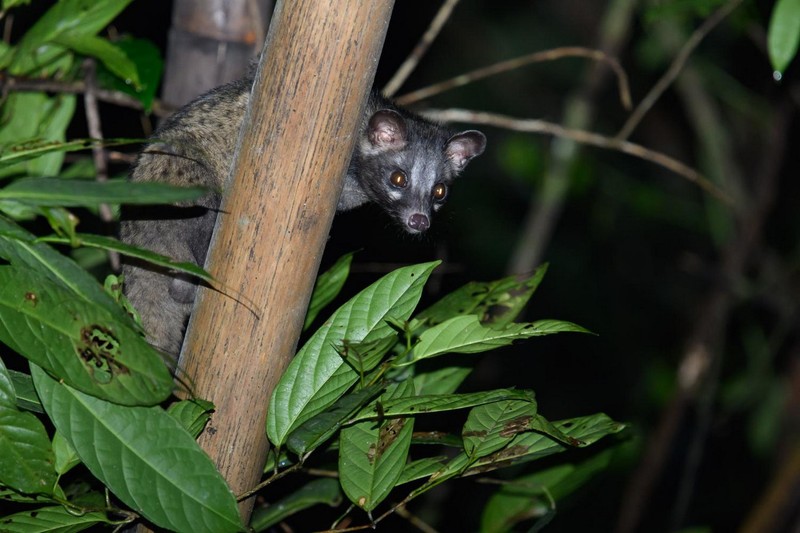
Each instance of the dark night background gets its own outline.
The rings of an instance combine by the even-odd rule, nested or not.
[[[748,516],[767,505],[763,499],[779,474],[790,472],[800,430],[800,323],[800,240],[799,128],[800,84],[796,59],[780,83],[773,80],[764,38],[773,2],[749,0],[741,5],[702,41],[687,64],[694,78],[679,78],[647,114],[629,140],[673,157],[702,172],[748,205],[760,194],[770,163],[777,168],[776,189],[764,209],[763,223],[740,268],[723,276],[721,265],[754,222],[748,215],[739,216],[684,178],[653,163],[614,151],[582,146],[567,167],[568,188],[543,244],[541,258],[550,265],[547,276],[522,319],[556,318],[576,322],[597,335],[565,335],[536,339],[482,356],[466,387],[473,390],[506,387],[535,389],[542,414],[552,421],[601,411],[633,426],[606,471],[562,503],[546,531],[613,531],[621,512],[630,502],[626,487],[641,470],[648,444],[658,440],[656,430],[678,395],[678,374],[691,336],[697,332],[710,297],[720,293],[731,302],[716,324],[715,361],[708,378],[688,398],[667,442],[663,468],[645,507],[639,532],[697,528],[701,531],[733,531],[742,527]],[[470,164],[429,233],[420,239],[406,235],[376,209],[366,208],[336,216],[322,268],[347,251],[359,250],[344,296],[348,297],[399,264],[444,258],[442,273],[433,278],[425,298],[429,302],[468,281],[497,279],[508,274],[510,259],[521,238],[526,213],[541,200],[546,177],[553,167],[552,137],[483,126],[465,126],[484,130],[489,141],[486,153]],[[433,46],[399,94],[505,59],[559,46],[597,47],[601,23],[614,2],[575,0],[508,1],[462,0]],[[436,96],[424,104],[436,108],[459,107],[563,123],[568,99],[584,94],[590,61],[569,58],[527,66]],[[635,106],[667,68],[678,50],[667,44],[671,35],[680,47],[709,14],[725,2],[665,0],[639,3],[624,24],[629,33],[617,55],[629,78]],[[462,479],[410,510],[424,517],[440,513],[439,531],[475,531],[484,500],[495,488]],[[375,85],[382,86],[411,50],[438,9],[439,2],[397,1]],[[163,52],[170,21],[171,2],[135,1],[114,23],[116,31],[152,40]],[[587,100],[594,114],[586,129],[613,137],[628,115],[618,101],[613,78],[609,76]],[[139,113],[103,104],[105,135],[142,136]],[[783,531],[797,527],[800,472],[788,477],[789,496],[776,527]],[[685,483],[687,458],[699,450],[703,453]],[[85,135],[85,126],[76,120],[73,135]],[[398,519],[382,526],[401,529],[405,523]],[[689,498],[685,513],[676,510],[682,498]],[[776,135],[782,115],[789,124]],[[36,1],[27,14],[37,17]]]

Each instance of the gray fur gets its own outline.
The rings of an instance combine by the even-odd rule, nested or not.
[[[193,204],[126,209],[120,232],[123,241],[183,261],[203,265],[243,119],[253,80],[249,77],[217,88],[201,96],[164,121],[153,135],[155,141],[142,151],[131,174],[132,181],[159,181],[183,185],[203,185],[213,191]],[[431,215],[440,208],[446,198],[434,199],[432,191],[437,184],[447,189],[469,160],[483,152],[486,140],[482,133],[472,130],[453,135],[444,127],[427,121],[374,94],[369,98],[360,136],[355,147],[336,211],[348,210],[370,202],[377,203],[409,233],[419,233],[429,228]],[[168,354],[178,355],[197,287],[193,280],[142,262],[127,260],[123,266],[126,294],[140,314],[150,342]],[[390,184],[389,177],[400,169],[406,178],[403,188]]]

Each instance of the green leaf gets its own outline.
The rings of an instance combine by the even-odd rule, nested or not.
[[[309,304],[303,329],[304,331],[308,329],[321,310],[335,299],[341,290],[349,274],[349,271],[353,256],[353,253],[348,253],[340,257],[332,267],[322,274],[318,276]]]
[[[473,370],[469,368],[453,367],[447,367],[433,371],[417,374],[414,378],[415,390],[421,395],[451,394],[457,390],[460,385]]]
[[[529,430],[531,422],[537,413],[537,405],[535,401],[510,400],[477,406],[471,410],[462,432],[464,443],[464,448],[468,456],[473,460],[490,454],[504,447],[518,434]]]
[[[562,499],[587,482],[595,475],[607,467],[613,450],[606,450],[581,463],[558,465],[514,480],[504,485],[491,496],[482,512],[480,532],[489,533],[512,531],[515,525],[526,520],[546,516],[553,510],[551,503]]]
[[[162,204],[185,200],[194,200],[209,192],[203,187],[182,187],[152,182],[141,182],[135,183],[124,179],[102,182],[75,179],[67,180],[55,178],[27,178],[17,180],[0,190],[0,199],[8,199],[40,206],[96,206],[102,203],[121,204]]]
[[[546,435],[536,432],[529,432],[516,435],[506,448],[496,453],[481,458],[471,466],[465,475],[479,474],[499,468],[540,459],[569,449],[567,445]],[[579,444],[578,447],[586,447],[606,436],[620,432],[624,429],[625,425],[614,421],[602,413],[557,422],[553,423],[559,430]]]
[[[37,396],[30,376],[27,374],[9,369],[9,373],[16,393],[16,400],[18,408],[40,413],[44,412]]]
[[[34,415],[16,410],[16,398],[11,379],[1,359],[0,361],[0,483],[23,493],[52,493],[56,480],[56,473],[54,469],[54,458],[49,439],[42,423]]]
[[[267,507],[260,507],[254,510],[250,525],[253,531],[264,531],[271,527],[280,523],[290,516],[318,504],[324,504],[334,507],[340,505],[342,497],[337,480],[325,478],[313,480],[295,492],[281,499]]]
[[[136,98],[142,103],[145,113],[150,113],[153,101],[160,82],[163,69],[163,61],[158,48],[151,42],[145,39],[139,39],[126,36],[114,42],[117,47],[121,49],[134,64],[139,76],[140,85],[137,90],[106,68],[101,63],[97,71],[97,78],[100,85],[106,88],[126,93]]]
[[[346,395],[341,398],[329,408],[308,420],[290,434],[286,442],[288,449],[303,459],[312,451],[324,443],[340,429],[342,425],[350,420],[355,412],[381,392],[383,386],[376,384]]]
[[[10,66],[11,74],[27,74],[52,60],[53,53],[45,45],[65,36],[95,35],[112,21],[132,0],[61,0],[54,5],[27,31],[18,44],[15,56]]]
[[[418,342],[414,347],[411,359],[399,364],[407,365],[423,359],[434,357],[448,353],[476,353],[511,344],[515,340],[563,332],[586,332],[588,331],[572,323],[552,320],[543,320],[532,323],[512,323],[500,329],[487,327],[480,323],[476,315],[457,316],[429,329],[421,334]]]
[[[534,401],[532,392],[510,389],[500,389],[491,391],[463,394],[427,395],[418,395],[393,399],[379,402],[380,408],[376,404],[362,410],[352,418],[354,423],[369,419],[378,419],[382,417],[413,416],[423,414],[448,411],[469,408],[489,403],[513,400]]]
[[[214,404],[209,401],[197,398],[179,401],[172,404],[167,408],[167,413],[174,417],[194,438],[197,438],[210,418],[215,408]]]
[[[74,147],[82,141],[65,143],[66,130],[73,116],[76,103],[76,95],[61,95],[49,97],[42,93],[27,92],[9,94],[2,107],[3,112],[2,121],[3,126],[0,130],[0,178],[12,175],[51,176],[59,174],[64,158],[63,152],[82,148]]]
[[[768,52],[773,69],[780,75],[784,72],[796,55],[800,44],[800,0],[777,0],[772,12],[768,29],[767,38]]]
[[[46,207],[41,209],[42,213],[45,217],[53,230],[59,235],[66,238],[65,239],[72,247],[77,246],[77,236],[76,229],[79,221],[78,218],[69,211],[60,207]]]
[[[16,409],[17,405],[15,387],[11,376],[2,359],[0,357],[0,407]]]
[[[447,460],[447,456],[440,456],[438,457],[428,457],[410,462],[405,467],[402,474],[396,484],[398,485],[429,477],[442,468]]]
[[[471,282],[451,293],[420,313],[415,318],[419,320],[426,320],[430,326],[434,326],[454,317],[466,315],[477,315],[482,324],[501,328],[513,322],[525,306],[541,282],[547,270],[547,263],[538,268],[530,277],[524,278],[513,276],[490,282]]]
[[[166,256],[144,249],[132,246],[113,238],[92,234],[76,233],[74,237],[76,241],[73,245],[90,247],[119,252],[121,254],[146,261],[152,264],[165,267],[169,269],[190,274],[211,283],[217,282],[208,272],[193,263],[185,262],[177,262]],[[37,239],[38,242],[65,244],[72,245],[71,239],[58,236],[47,236]]]
[[[0,152],[0,177],[19,174],[24,174],[36,176],[51,176],[59,174],[65,152],[70,152],[86,150],[96,146],[108,147],[140,143],[143,139],[131,138],[122,138],[98,140],[89,138],[66,141],[62,139],[54,139],[50,136],[44,136],[2,145]],[[55,160],[54,164],[40,165],[44,161],[51,161],[41,156],[51,154]],[[35,159],[26,167],[18,167],[17,164]],[[47,178],[53,180],[56,178]]]
[[[356,343],[382,338],[394,331],[386,322],[387,318],[407,319],[419,300],[424,283],[438,262],[433,262],[401,268],[385,276],[364,290],[342,306],[316,331],[292,361],[273,392],[267,419],[267,431],[270,441],[277,446],[282,445],[290,432],[315,415],[323,411],[345,393],[358,379],[358,373],[349,366],[336,351],[335,345],[341,343],[343,339]]]
[[[414,423],[414,418],[390,418],[379,423],[373,422],[363,422],[343,429],[340,434],[339,467],[340,483],[345,493],[354,504],[363,509],[370,512],[387,497],[402,475],[409,452]],[[397,385],[395,389],[386,393],[389,398],[396,396],[400,397],[413,393],[413,383],[407,381]]]
[[[93,57],[101,61],[110,71],[136,88],[140,87],[139,76],[135,65],[127,56],[124,51],[106,39],[80,33],[66,33],[55,38],[54,42],[62,45],[83,55]]]
[[[151,405],[162,401],[170,394],[173,384],[170,374],[160,356],[137,332],[130,328],[127,321],[121,322],[101,307],[77,298],[74,294],[35,272],[12,266],[0,266],[0,340],[19,353],[70,384],[90,394],[128,405]]]
[[[2,10],[5,11],[12,8],[22,5],[29,5],[31,0],[3,0],[2,5]]]
[[[2,518],[2,531],[9,533],[33,533],[42,532],[73,533],[81,531],[98,524],[114,524],[118,522],[109,519],[103,512],[96,511],[86,512],[79,512],[73,509],[67,509],[62,506],[51,506],[16,513]]]
[[[397,334],[393,332],[385,337],[368,341],[356,343],[351,343],[346,339],[342,342],[342,346],[337,348],[337,351],[340,355],[359,375],[363,375],[376,367],[387,353],[396,345],[398,341]]]
[[[15,266],[35,272],[47,277],[50,281],[71,292],[88,303],[103,308],[118,320],[134,324],[122,308],[108,295],[94,278],[72,260],[57,252],[48,245],[35,242],[35,236],[4,217],[0,216],[0,257]]]
[[[240,531],[242,527],[235,498],[212,462],[178,421],[159,407],[130,407],[113,404],[85,394],[50,378],[38,367],[31,365],[33,379],[45,409],[56,427],[67,438],[90,471],[127,505],[160,527],[181,531]]]
[[[54,466],[56,471],[59,476],[63,476],[67,472],[81,462],[75,450],[66,438],[60,432],[56,431],[52,440],[52,447],[55,459]]]

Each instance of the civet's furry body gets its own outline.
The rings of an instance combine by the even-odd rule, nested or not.
[[[143,150],[132,172],[133,181],[159,181],[183,185],[202,185],[214,191],[197,202],[177,206],[129,210],[121,226],[121,236],[124,241],[184,261],[203,265],[220,203],[222,190],[230,169],[237,139],[247,106],[253,79],[249,77],[217,88],[199,97],[165,120],[153,135],[155,141]],[[485,146],[485,135],[473,130],[454,135],[444,127],[427,121],[373,93],[368,102],[361,132],[352,156],[337,210],[343,211],[371,202],[376,203],[409,232],[418,233],[429,228],[431,215],[441,207],[453,180],[472,158],[482,153]],[[123,267],[127,296],[140,313],[150,343],[175,356],[179,351],[197,287],[192,280],[144,263],[129,261]]]

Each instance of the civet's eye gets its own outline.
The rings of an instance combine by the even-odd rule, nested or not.
[[[395,170],[390,176],[389,180],[392,186],[399,188],[405,188],[408,181],[405,173],[399,170]]]
[[[433,189],[432,194],[434,200],[439,202],[443,201],[446,197],[448,192],[447,185],[440,183],[435,185]]]

